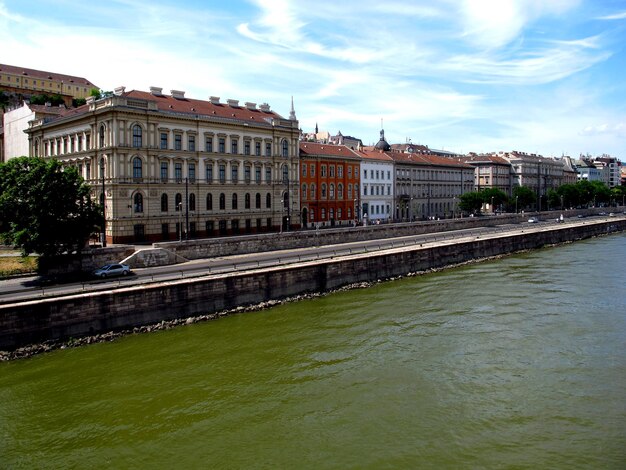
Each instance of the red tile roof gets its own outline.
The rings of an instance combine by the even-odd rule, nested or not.
[[[323,156],[359,159],[358,153],[346,146],[342,145],[323,144],[308,142],[300,142],[300,156]]]

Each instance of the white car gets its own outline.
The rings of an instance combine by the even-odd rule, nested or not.
[[[95,276],[104,278],[108,277],[119,276],[126,276],[130,274],[131,270],[129,265],[117,263],[118,264],[108,264],[101,267],[93,272],[94,277]]]
[[[530,217],[528,220],[529,223],[538,223],[539,221],[538,217]]]

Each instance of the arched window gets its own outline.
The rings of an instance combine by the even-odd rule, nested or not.
[[[134,125],[132,129],[133,139],[133,147],[137,148],[142,147],[142,130],[141,126],[137,125]]]
[[[310,191],[310,198],[311,200],[315,200],[316,198],[316,188],[315,184],[311,184]]]
[[[271,208],[271,194],[269,193],[267,193],[266,198],[266,208]]]
[[[306,184],[302,184],[302,188],[301,193],[303,197],[303,199],[306,199],[308,195],[307,190],[307,186]]]
[[[103,125],[101,125],[99,129],[99,148],[103,148],[105,145],[105,126]]]
[[[287,140],[285,138],[282,142],[282,156],[284,157],[288,157],[289,155],[289,145]]]
[[[238,208],[238,201],[237,194],[235,193],[233,193],[232,198],[232,209],[234,210]]]
[[[339,208],[337,210],[337,219],[341,220],[342,218],[342,210],[343,209]]]
[[[134,179],[138,179],[142,178],[142,162],[141,158],[137,157],[136,156],[133,160],[133,177]]]
[[[141,193],[136,193],[134,196],[134,212],[137,213],[142,213],[143,211],[143,197]]]
[[[210,211],[213,210],[213,200],[212,195],[210,192],[206,197],[206,209]]]
[[[327,195],[327,187],[325,183],[322,183],[321,188],[321,197],[322,199],[326,199]]]
[[[219,206],[220,210],[225,210],[225,195],[224,193],[220,193],[219,200]]]
[[[342,184],[338,184],[337,189],[337,197],[339,200],[343,200],[344,196],[343,195],[343,186]]]
[[[178,192],[175,196],[175,211],[183,210],[182,209],[182,195],[179,193]]]
[[[329,186],[329,195],[330,199],[334,199],[335,197],[335,186],[332,182]]]
[[[257,209],[261,209],[261,197],[260,193],[256,193],[256,202],[255,206]]]
[[[167,212],[168,210],[168,195],[165,193],[163,193],[161,197],[161,211],[163,212]]]
[[[246,193],[245,196],[245,209],[250,209],[251,207],[251,198],[249,193]]]
[[[191,211],[195,211],[196,209],[196,198],[194,193],[190,193],[189,196],[189,210]]]
[[[282,164],[282,180],[284,184],[287,184],[289,180],[288,167],[285,163],[283,166]]]

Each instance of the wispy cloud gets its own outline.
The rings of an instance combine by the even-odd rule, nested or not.
[[[602,20],[619,20],[626,19],[626,11],[622,11],[624,12],[621,12],[609,15],[603,16],[598,17],[597,19]]]

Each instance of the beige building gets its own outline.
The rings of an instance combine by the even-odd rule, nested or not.
[[[208,101],[186,98],[184,92],[172,90],[171,95],[163,94],[161,88],[151,87],[150,92],[126,90],[120,86],[113,95],[97,100],[87,98],[87,104],[53,120],[40,119],[31,122],[29,130],[30,154],[59,159],[66,164],[75,166],[92,186],[94,197],[105,201],[107,243],[127,243],[207,236],[276,231],[286,224],[284,207],[293,207],[293,215],[299,215],[299,183],[298,124],[293,107],[289,119],[282,118],[266,104],[244,103],[211,97]],[[290,225],[300,226],[299,216]]]
[[[479,155],[471,153],[467,156],[463,157],[459,157],[459,160],[474,167],[475,169],[474,179],[475,183],[474,187],[477,192],[483,189],[495,188],[504,192],[509,198],[512,194],[513,180],[511,173],[511,164],[502,157],[494,155]]]
[[[0,90],[16,93],[26,96],[37,94],[59,95],[64,98],[66,106],[71,106],[73,98],[85,98],[89,96],[92,89],[98,87],[85,78],[51,72],[43,71],[4,64],[0,64]]]

